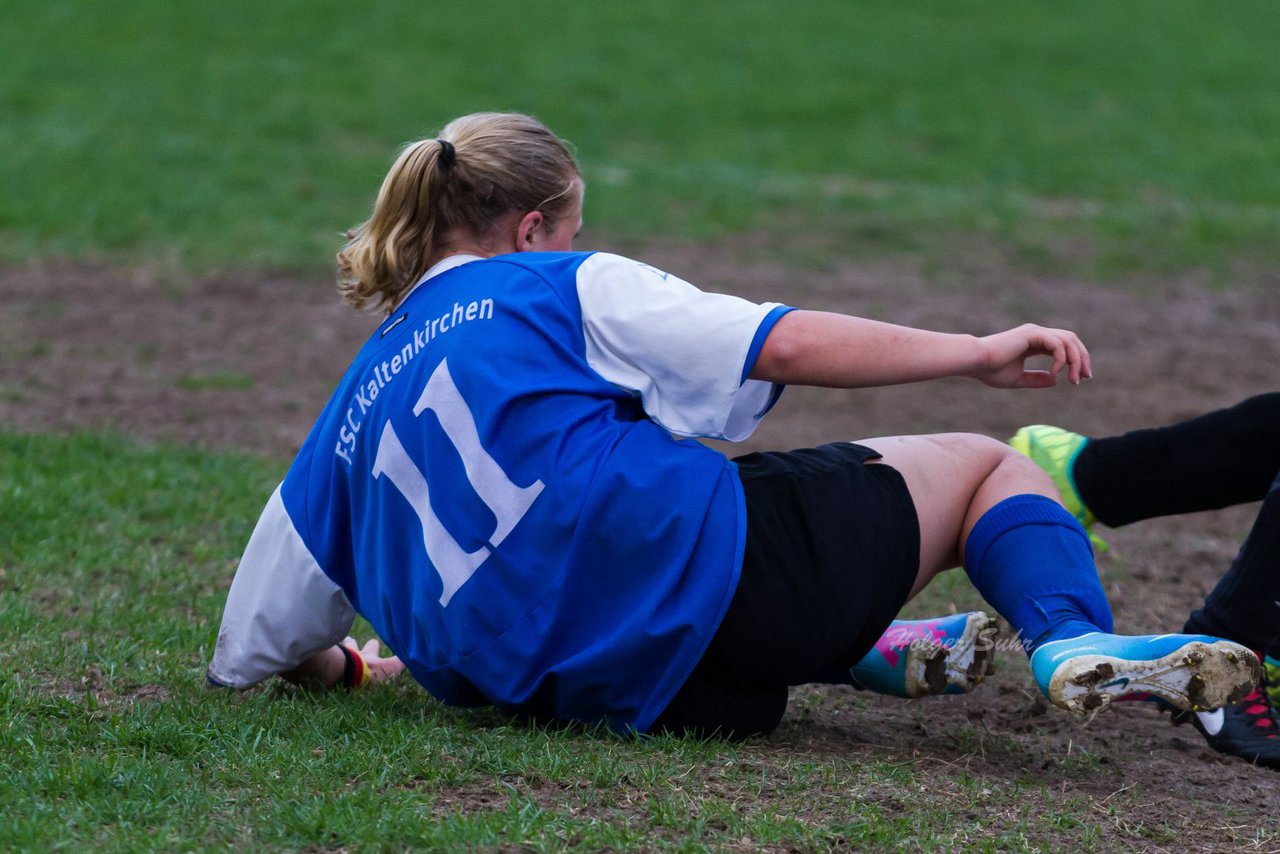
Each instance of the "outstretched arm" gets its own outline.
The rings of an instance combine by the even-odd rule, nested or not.
[[[1073,332],[1027,324],[985,337],[927,331],[840,314],[796,310],[781,318],[767,336],[749,377],[776,383],[852,388],[900,384],[952,376],[969,376],[997,388],[1036,388],[1053,386],[1065,366],[1068,380],[1074,384],[1092,376],[1089,352]],[[1046,370],[1028,370],[1024,361],[1035,356],[1052,356],[1052,366]]]

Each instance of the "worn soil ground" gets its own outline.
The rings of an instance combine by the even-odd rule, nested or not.
[[[939,329],[983,333],[1026,321],[1075,328],[1094,352],[1095,379],[1080,388],[1001,393],[964,380],[853,392],[791,388],[745,449],[784,447],[887,434],[965,430],[1005,437],[1023,423],[1050,422],[1097,435],[1170,422],[1280,386],[1280,275],[1263,289],[1224,293],[1195,277],[1108,285],[1021,274],[995,253],[969,247],[959,254],[956,273],[925,275],[912,259],[869,264],[842,260],[818,246],[788,266],[772,259],[767,240],[743,240],[711,246],[659,243],[615,247],[711,289]],[[376,321],[341,307],[328,280],[265,275],[217,275],[191,280],[152,270],[48,265],[0,268],[0,427],[36,433],[105,428],[141,441],[164,440],[251,451],[286,461],[299,444],[337,379]],[[780,752],[818,757],[863,755],[912,763],[935,804],[954,794],[959,808],[996,827],[1011,819],[957,788],[957,779],[1013,780],[1095,800],[1097,823],[1110,846],[1219,850],[1256,848],[1259,828],[1275,834],[1278,774],[1209,752],[1191,727],[1176,728],[1144,704],[1113,710],[1084,726],[1036,699],[1021,655],[1009,652],[987,687],[968,697],[893,702],[838,688],[798,688],[784,726],[772,738],[746,747],[761,762]],[[1100,562],[1121,631],[1175,630],[1223,572],[1247,529],[1252,507],[1148,522],[1107,535],[1115,549]],[[885,793],[885,809],[911,809],[910,793]],[[1152,838],[1132,830],[1137,819],[1166,830]]]

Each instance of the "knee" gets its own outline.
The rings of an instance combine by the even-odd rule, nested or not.
[[[960,465],[975,473],[984,480],[998,474],[1003,478],[1013,477],[1020,481],[1035,482],[1048,479],[1033,460],[1015,450],[1003,441],[979,434],[957,433],[943,435],[938,438],[946,444]]]
[[[946,433],[930,437],[950,452],[961,456],[968,461],[980,461],[991,468],[1004,464],[1020,465],[1031,462],[1028,458],[1016,451],[1005,442],[985,435],[969,433]]]

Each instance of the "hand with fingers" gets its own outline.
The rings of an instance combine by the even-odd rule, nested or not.
[[[1055,386],[1062,370],[1066,368],[1068,381],[1074,385],[1092,377],[1090,354],[1078,336],[1069,330],[1042,327],[1032,324],[1025,324],[1016,328],[984,337],[980,339],[987,352],[986,364],[972,375],[987,385],[998,388],[1042,388]],[[1025,361],[1036,356],[1050,356],[1053,361],[1049,369],[1028,369]]]

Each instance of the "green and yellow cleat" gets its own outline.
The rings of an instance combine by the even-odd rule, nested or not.
[[[1030,458],[1051,477],[1061,496],[1064,507],[1074,516],[1089,533],[1090,539],[1099,551],[1109,551],[1109,545],[1100,537],[1088,530],[1097,520],[1082,500],[1072,474],[1072,468],[1077,457],[1089,441],[1087,437],[1051,425],[1030,425],[1020,429],[1008,442],[1012,448]]]

